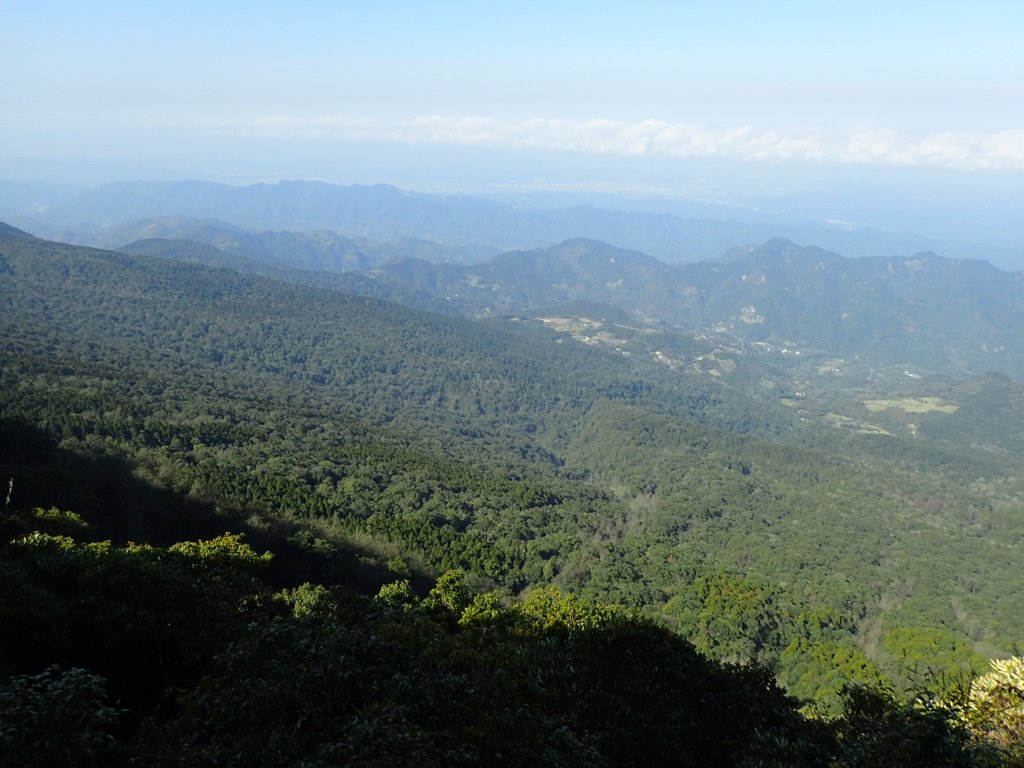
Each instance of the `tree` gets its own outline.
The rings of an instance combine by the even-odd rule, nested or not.
[[[1002,660],[992,660],[990,672],[975,679],[970,686],[965,715],[966,722],[976,736],[990,740],[1016,754],[1019,759],[1024,759],[1024,658],[1017,656]]]
[[[112,739],[110,733],[119,713],[107,704],[104,679],[81,668],[72,668],[63,672],[58,666],[51,666],[39,674],[14,676],[0,687],[0,764],[14,768],[106,765]]]

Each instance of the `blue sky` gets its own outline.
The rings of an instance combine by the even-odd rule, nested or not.
[[[664,185],[646,176],[666,164],[732,165],[777,176],[835,169],[983,171],[1015,176],[1024,171],[1024,4],[1007,2],[734,2],[668,3],[308,2],[62,2],[6,0],[0,4],[0,73],[5,113],[0,122],[0,175],[72,160],[113,175],[181,176],[322,176],[339,181],[407,180],[458,185],[452,164],[465,166],[466,178],[539,179],[552,167],[573,168],[551,184]]]

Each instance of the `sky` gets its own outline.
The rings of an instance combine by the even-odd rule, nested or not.
[[[752,190],[814,190],[824,184],[904,185],[915,193],[932,184],[990,189],[1006,201],[1024,187],[1024,4],[1017,2],[740,2],[451,2],[277,2],[218,0],[75,2],[2,0],[0,177],[96,182],[123,178],[206,178],[237,182],[305,177],[346,183],[387,181],[425,190],[554,190],[685,196],[754,194]]]

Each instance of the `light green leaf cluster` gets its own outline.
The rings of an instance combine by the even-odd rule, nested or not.
[[[1024,757],[1024,658],[1017,656],[1006,659],[991,661],[991,671],[975,679],[970,688],[965,715],[968,724],[976,735],[993,740],[1002,745],[1020,751]]]

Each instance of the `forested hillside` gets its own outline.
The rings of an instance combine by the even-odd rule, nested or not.
[[[311,287],[317,287],[391,301],[406,306],[444,314],[458,315],[458,310],[447,301],[415,287],[389,281],[380,281],[359,273],[344,273],[327,269],[299,269],[290,265],[294,260],[261,260],[239,253],[224,250],[208,243],[190,240],[150,238],[131,242],[117,250],[122,253],[144,256],[153,256],[199,264],[244,274],[260,275],[284,282]]]
[[[815,247],[803,247],[781,239],[736,249],[719,260],[670,266],[642,253],[615,248],[600,242],[576,239],[546,249],[502,254],[484,263],[470,266],[403,261],[374,268],[368,274],[432,293],[470,316],[506,314],[574,301],[602,302],[627,311],[634,320],[668,323],[681,328],[728,334],[741,341],[760,343],[819,358],[850,358],[865,367],[908,366],[925,371],[960,375],[993,371],[1024,377],[1023,273],[1004,273],[984,262],[951,260],[924,253],[908,257],[848,259]]]
[[[680,359],[718,353],[718,376],[702,365],[667,365],[646,351],[639,329],[632,354],[527,317],[479,321],[430,313],[351,294],[175,261],[51,243],[0,231],[0,478],[13,480],[4,510],[0,586],[5,625],[23,627],[0,646],[10,718],[61,690],[75,709],[63,723],[76,762],[135,759],[153,763],[377,764],[779,765],[976,764],[997,748],[954,719],[956,680],[1013,651],[1024,631],[1018,551],[1024,536],[1019,461],[1005,421],[1019,417],[1020,387],[1001,377],[942,385],[944,398],[974,417],[935,410],[911,430],[905,398],[785,399],[760,384],[768,375],[789,375],[742,356],[725,377],[727,353],[707,340],[667,334]],[[925,704],[841,686],[851,683],[936,692]],[[876,429],[836,427],[855,413]],[[822,717],[809,721],[797,708],[811,701]]]
[[[469,263],[493,255],[497,249],[463,247],[403,236],[388,240],[353,239],[324,229],[303,232],[283,231],[251,231],[219,220],[181,216],[159,216],[115,224],[95,230],[65,232],[65,240],[77,244],[120,250],[137,241],[167,240],[186,241],[212,246],[232,256],[242,256],[267,265],[297,269],[331,272],[363,270],[385,263],[405,258],[417,258],[439,262]]]
[[[182,232],[196,239],[145,239],[125,245],[124,252],[186,260],[289,281],[369,295],[428,310],[473,317],[521,314],[542,315],[541,310],[575,302],[607,305],[625,312],[634,324],[661,325],[719,337],[727,344],[754,345],[756,350],[803,356],[807,364],[854,369],[863,377],[883,369],[964,376],[995,371],[1020,377],[1024,371],[1021,273],[1005,273],[983,262],[945,259],[930,253],[880,259],[853,259],[779,239],[734,250],[720,260],[672,266],[641,253],[586,239],[569,240],[551,248],[504,253],[476,265],[452,263],[459,254],[437,251],[410,259],[424,243],[361,244],[345,256],[326,256],[323,250],[336,240],[328,233],[207,234]],[[357,273],[335,273],[358,268],[360,263],[377,265]],[[953,312],[958,322],[947,322]]]

